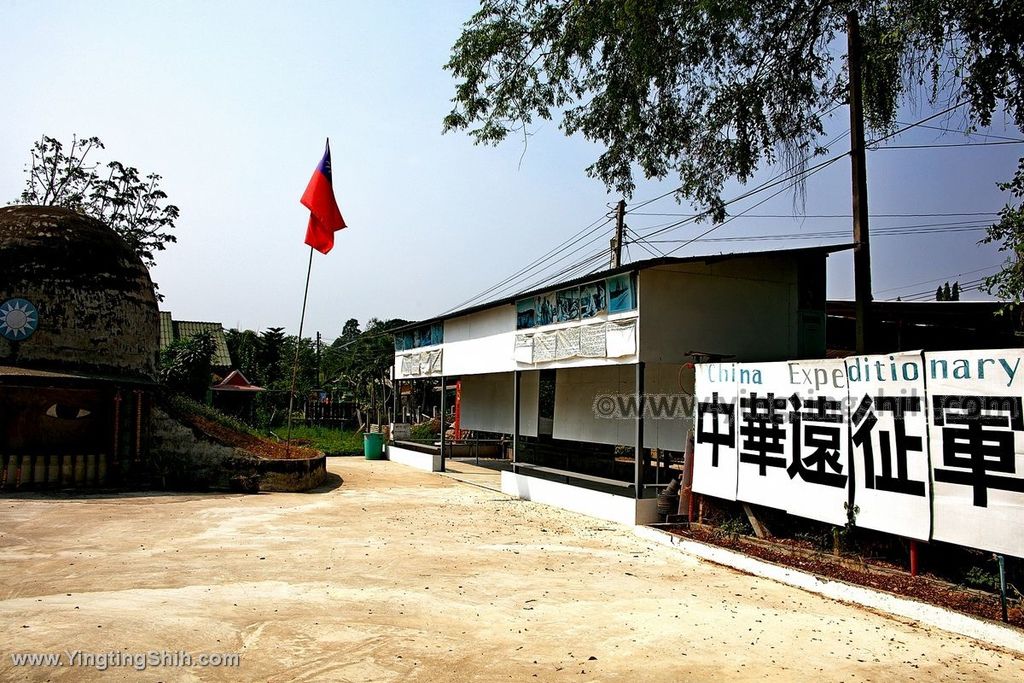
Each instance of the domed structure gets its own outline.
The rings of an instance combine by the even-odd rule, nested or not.
[[[0,209],[0,366],[88,374],[133,380],[154,380],[159,342],[159,311],[153,285],[146,266],[121,237],[100,221],[60,207],[9,206]]]

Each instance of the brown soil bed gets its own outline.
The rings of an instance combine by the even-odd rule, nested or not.
[[[1001,621],[1001,610],[999,596],[953,584],[927,574],[912,577],[905,569],[890,564],[862,558],[838,557],[801,547],[801,542],[787,540],[767,541],[727,535],[697,526],[691,528],[677,527],[663,528],[671,534],[705,543],[734,550],[772,563],[797,569],[822,577],[874,589],[917,600],[986,619]],[[1024,609],[1011,600],[1008,604],[1009,623],[1024,629]]]
[[[208,419],[197,415],[187,415],[180,418],[199,431],[221,444],[242,449],[258,457],[266,459],[304,459],[320,457],[322,453],[320,451],[293,443],[289,450],[284,442],[277,442],[237,431]]]

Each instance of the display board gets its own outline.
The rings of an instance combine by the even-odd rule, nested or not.
[[[701,364],[696,367],[695,492],[769,506],[799,516],[839,525],[848,523],[917,540],[937,540],[1020,557],[1024,555],[1024,374],[1021,370],[1024,349],[853,356],[843,360],[803,361],[754,364]]]

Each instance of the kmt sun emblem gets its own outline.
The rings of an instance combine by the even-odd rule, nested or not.
[[[14,298],[6,301],[0,305],[0,336],[12,341],[20,341],[26,339],[32,335],[38,326],[38,311],[32,303],[24,299]]]

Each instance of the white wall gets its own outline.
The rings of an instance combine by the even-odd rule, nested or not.
[[[635,444],[635,422],[631,413],[624,417],[602,417],[598,414],[606,409],[606,405],[594,406],[599,396],[604,405],[611,399],[614,408],[635,406],[635,366],[557,370],[556,379],[555,406],[553,437],[557,439],[630,446]],[[692,407],[694,380],[693,371],[678,364],[647,364],[645,368],[645,393],[650,401],[658,400],[667,409],[658,420],[653,416],[654,406],[650,407],[644,422],[644,447],[683,451],[685,446],[685,439],[692,422],[686,415]]]
[[[658,521],[656,499],[643,499],[637,500],[631,497],[616,495],[534,477],[503,471],[501,475],[501,488],[503,493],[526,500],[547,504],[600,519],[629,525],[646,524]]]
[[[645,418],[643,443],[645,448],[658,448],[682,452],[685,448],[686,436],[692,425],[692,418],[682,416],[692,410],[694,386],[694,371],[679,364],[652,364],[645,364],[645,393],[650,404]]]
[[[469,430],[493,432],[510,434],[513,430],[514,409],[513,392],[513,373],[495,373],[461,377],[461,397],[460,428]]]
[[[556,376],[553,438],[616,445],[631,445],[635,443],[635,421],[626,417],[598,417],[595,407],[595,401],[602,396],[602,404],[610,400],[614,409],[619,398],[635,395],[635,366],[612,366],[587,368],[558,369]]]
[[[711,263],[695,262],[658,267],[641,271],[639,275],[640,329],[640,359],[649,363],[680,363],[689,360],[685,353],[692,351],[734,355],[737,361],[773,360],[797,356],[797,261],[794,257],[760,255],[755,258],[740,258]]]
[[[424,453],[403,448],[388,443],[387,448],[388,459],[394,462],[428,472],[437,471],[435,465],[440,456],[435,456],[430,453]]]
[[[443,373],[448,376],[504,372],[509,372],[517,368],[513,357],[516,316],[514,305],[509,304],[450,319],[444,321],[444,342]]]
[[[514,389],[514,373],[491,373],[479,375],[469,375],[461,377],[461,429],[512,434],[514,427],[513,401]],[[539,388],[539,372],[523,372],[520,381],[520,434],[526,436],[537,436]]]

